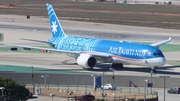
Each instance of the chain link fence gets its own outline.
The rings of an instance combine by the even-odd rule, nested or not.
[[[93,86],[89,85],[61,85],[43,84],[34,84],[34,93],[40,95],[48,95],[53,92],[54,93],[58,96],[61,97],[72,98],[72,97],[84,95],[89,94],[93,95],[97,98],[95,99],[105,99],[107,101],[139,101],[139,100],[144,98],[145,95],[144,88],[125,87],[117,87],[117,89],[115,90],[103,90],[99,88],[99,89],[94,90]],[[146,92],[146,98],[149,99],[158,99],[158,92],[154,91],[152,91],[149,89],[147,89]],[[33,88],[33,85],[31,84],[26,84],[27,88]],[[103,96],[104,94],[104,98]]]

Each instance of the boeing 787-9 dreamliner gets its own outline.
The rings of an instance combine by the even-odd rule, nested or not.
[[[151,44],[141,44],[129,42],[108,40],[102,39],[90,38],[75,36],[67,36],[63,30],[63,29],[57,17],[51,4],[46,4],[49,18],[52,37],[46,41],[42,41],[31,39],[23,39],[25,40],[41,42],[48,43],[53,49],[49,48],[45,48],[26,46],[22,45],[8,44],[3,44],[9,46],[13,46],[27,48],[42,50],[52,51],[64,53],[71,57],[75,58],[77,60],[77,64],[85,69],[92,69],[96,66],[97,62],[112,63],[112,67],[115,68],[122,68],[124,63],[125,64],[130,64],[135,65],[146,66],[150,67],[154,69],[165,64],[167,62],[166,61],[165,57],[161,51],[158,47],[171,41],[171,36],[169,39],[155,43]]]

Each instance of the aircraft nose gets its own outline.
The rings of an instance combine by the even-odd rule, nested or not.
[[[163,65],[167,62],[166,61],[165,57],[160,57],[162,58],[158,58],[157,61],[159,64],[159,65]]]
[[[165,57],[157,57],[159,58],[149,59],[151,60],[147,60],[144,62],[150,66],[161,66],[165,64],[166,62],[166,61]]]

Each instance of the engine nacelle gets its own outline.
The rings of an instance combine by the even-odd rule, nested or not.
[[[81,66],[86,69],[93,69],[93,66],[94,68],[97,62],[97,60],[92,56],[88,54],[80,54],[80,55],[77,59],[77,64]]]

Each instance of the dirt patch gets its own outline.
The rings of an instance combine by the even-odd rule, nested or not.
[[[92,91],[87,91],[77,90],[79,91],[75,90],[59,89],[50,88],[50,89],[41,88],[41,92],[40,90],[41,94],[39,95],[44,96],[49,96],[49,94],[53,93],[58,97],[66,98],[70,98],[75,96],[79,96],[87,94],[91,94],[91,95],[95,96],[96,99],[100,99],[102,98],[101,94],[102,96],[102,90],[94,91],[96,92]],[[118,98],[125,99],[142,99],[144,98],[144,94],[133,93],[121,92],[115,92],[108,90],[104,90],[105,97],[103,98],[106,99],[114,99],[114,97],[120,99]],[[146,98],[149,99],[153,98],[157,98],[157,96],[155,95],[147,94]],[[29,92],[32,92],[32,88],[27,88],[31,91]]]

